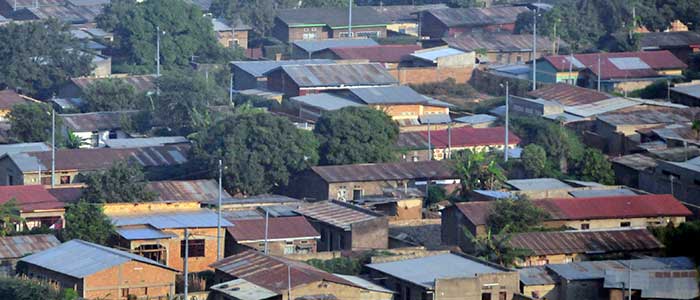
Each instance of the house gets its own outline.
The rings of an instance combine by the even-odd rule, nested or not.
[[[600,79],[600,90],[607,92],[628,92],[644,88],[658,80],[669,80],[682,76],[682,70],[688,66],[667,50],[648,52],[625,52],[564,55],[556,55],[546,56],[535,61],[538,72],[536,81],[549,83],[560,82],[575,82],[579,86],[596,89]]]
[[[222,199],[222,209],[229,211],[236,211],[254,209],[261,207],[276,206],[288,206],[293,207],[297,206],[304,201],[282,195],[268,194],[259,194],[261,195],[233,197],[229,197]],[[208,206],[213,207],[217,206],[217,200],[212,200],[207,202]]]
[[[153,181],[149,182],[146,186],[147,189],[157,194],[157,201],[174,202],[187,202],[194,201],[204,203],[215,202],[219,196],[219,190],[217,181],[205,179],[199,180],[175,180]],[[223,200],[231,197],[224,189],[221,189],[221,196]]]
[[[372,39],[366,38],[355,38],[351,39],[346,38],[342,39],[334,39],[312,40],[302,40],[291,42],[291,57],[294,59],[312,59],[328,58],[321,54],[323,51],[331,48],[342,47],[357,47],[378,46],[379,44]]]
[[[700,291],[697,284],[698,271],[689,269],[679,271],[673,270],[661,269],[659,270],[635,270],[631,271],[623,270],[606,270],[603,286],[609,293],[610,299],[620,299],[629,294],[630,287],[632,289],[632,297],[639,299],[696,299],[700,296]]]
[[[214,211],[200,208],[199,202],[191,202],[160,202],[138,203],[111,203],[104,206],[104,212],[112,220],[118,236],[113,244],[116,248],[145,257],[178,270],[183,270],[183,264],[185,237],[185,229],[189,230],[188,250],[189,248],[188,268],[190,272],[200,272],[212,269],[208,266],[219,258],[216,247],[220,246],[223,254],[225,227],[234,226],[223,218],[221,221],[222,231],[217,235],[218,216]],[[218,244],[217,236],[221,237],[221,244]]]
[[[81,148],[94,148],[105,147],[105,141],[111,139],[122,139],[130,137],[127,133],[121,129],[129,122],[130,118],[137,111],[106,111],[104,112],[97,112],[70,114],[61,114],[57,116],[62,119],[62,123],[65,128],[63,129],[69,134],[71,133],[82,140]]]
[[[418,50],[410,54],[411,64],[415,67],[436,67],[440,68],[451,67],[456,67],[473,68],[475,60],[475,52],[471,50],[462,50],[448,46],[441,46],[432,48]]]
[[[414,51],[407,59],[396,68],[389,69],[389,73],[398,79],[400,84],[419,84],[441,82],[448,79],[452,79],[459,83],[463,83],[469,81],[473,73],[475,61],[475,51],[465,51],[447,46],[440,46],[431,48]]]
[[[431,9],[418,12],[420,25],[421,36],[437,40],[447,37],[457,37],[466,34],[482,32],[501,32],[512,33],[515,27],[515,23],[518,15],[530,10],[526,7],[522,6],[503,6],[501,7],[479,8],[453,8]]]
[[[646,195],[631,195],[578,198],[563,198],[541,199],[532,200],[533,204],[548,213],[548,218],[543,221],[542,226],[546,228],[568,228],[578,230],[594,230],[666,226],[670,224],[676,225],[685,222],[686,217],[693,215],[688,209],[671,195],[661,195],[650,194]],[[449,206],[442,210],[442,242],[447,245],[458,245],[468,248],[469,243],[464,235],[462,228],[467,228],[474,236],[482,236],[487,234],[487,220],[493,205],[491,201],[472,201]]]
[[[697,207],[700,203],[698,196],[700,195],[700,157],[697,156],[686,160],[682,159],[677,161],[647,157],[637,165],[640,170],[632,178],[638,180],[639,188],[652,192],[658,192],[671,193],[697,213]],[[621,179],[626,173],[618,173],[621,167],[627,164],[622,159],[629,161],[633,158],[637,157],[624,156],[619,159],[613,161],[616,173],[616,177]],[[644,168],[646,162],[648,167]],[[635,167],[633,163],[630,167]]]
[[[401,124],[418,124],[420,117],[426,115],[449,115],[451,104],[419,94],[408,86],[383,86],[379,87],[351,88],[347,90],[293,97],[289,100],[299,108],[299,117],[313,120],[317,120],[323,113],[353,106],[366,106],[382,111]]]
[[[626,112],[610,113],[598,116],[595,121],[594,131],[592,135],[604,140],[601,150],[606,153],[612,155],[621,155],[628,154],[637,149],[642,141],[640,131],[671,125],[682,124],[690,124],[691,119],[692,110],[655,108]]]
[[[79,77],[77,78],[71,78],[69,83],[68,83],[59,90],[57,97],[65,99],[80,98],[84,97],[84,93],[85,89],[96,81],[107,80],[107,78],[87,77]],[[155,92],[155,75],[130,75],[126,76],[115,76],[110,78],[115,79],[119,79],[135,88],[135,91],[140,94],[142,93]]]
[[[0,237],[0,276],[15,276],[15,267],[18,260],[25,256],[51,248],[61,244],[55,236],[50,234],[35,234],[31,235],[9,236]]]
[[[674,85],[671,89],[670,97],[673,102],[678,103],[689,106],[695,107],[700,106],[700,81],[695,80],[689,83],[678,83]]]
[[[639,43],[642,51],[649,51],[668,50],[675,56],[688,64],[691,55],[700,52],[700,34],[692,31],[681,31],[679,32],[653,32],[639,33]]]
[[[213,28],[219,43],[224,47],[230,48],[235,47],[239,47],[246,50],[248,47],[249,33],[252,29],[252,27],[244,23],[239,19],[232,23],[230,23],[222,19],[213,18],[212,21]]]
[[[144,168],[148,177],[152,179],[156,179],[163,176],[162,172],[166,173],[173,167],[186,163],[189,150],[189,145],[118,149],[107,148],[87,149],[59,149],[55,151],[55,172],[54,185],[72,184],[81,182],[83,175],[88,172],[107,169],[119,161],[129,161],[137,164]],[[51,151],[36,152],[6,154],[0,157],[0,185],[22,185],[51,184]]]
[[[271,299],[279,300],[302,299],[357,299],[392,300],[393,292],[375,286],[358,277],[332,274],[315,268],[304,263],[274,256],[266,255],[260,252],[252,250],[247,251],[227,257],[211,265],[215,270],[215,279],[219,284],[212,286],[214,299]]]
[[[408,45],[384,45],[362,46],[354,46],[332,47],[317,52],[315,56],[340,61],[365,61],[382,64],[385,68],[390,69],[398,68],[400,64],[406,60],[408,56],[416,51],[421,49],[421,45],[406,44]]]
[[[14,105],[32,102],[25,97],[12,90],[0,90],[0,121],[8,121],[7,116],[11,111]]]
[[[315,166],[293,179],[294,184],[289,192],[299,198],[309,198],[319,200],[332,199],[344,201],[357,200],[370,196],[383,195],[385,188],[395,188],[412,187],[419,183],[425,184],[425,181],[445,183],[445,184],[453,182],[458,178],[450,161],[420,161],[416,162],[404,162],[319,166]]]
[[[314,227],[302,216],[292,216],[290,217],[277,217],[242,219],[226,218],[234,225],[227,228],[226,249],[227,256],[230,255],[243,252],[250,249],[264,252],[267,250],[270,255],[278,256],[301,253],[299,254],[315,253],[317,248],[317,242],[321,237]]]
[[[613,158],[610,161],[615,172],[616,182],[628,186],[635,188],[641,188],[642,183],[640,180],[640,173],[647,172],[653,173],[658,164],[656,159],[650,156],[638,153],[633,154],[625,155]]]
[[[272,29],[272,36],[284,42],[290,42],[300,40],[320,40],[336,38],[361,37],[370,38],[382,38],[386,37],[387,20],[370,7],[357,6],[352,9],[352,36],[348,36],[348,9],[339,7],[285,9],[277,10],[277,15],[274,21],[274,25]]]
[[[235,90],[240,91],[252,89],[256,89],[267,90],[267,78],[266,73],[279,67],[285,65],[323,64],[333,64],[335,61],[323,59],[314,59],[312,60],[306,60],[262,61],[235,61],[231,62],[231,66],[234,79],[233,85]]]
[[[7,154],[15,154],[28,152],[49,151],[51,150],[51,147],[45,143],[41,142],[37,142],[33,143],[24,143],[8,144],[4,144],[0,145],[0,156]]]
[[[395,189],[389,188],[384,190],[384,195],[363,197],[362,199],[352,201],[352,203],[382,214],[388,217],[390,221],[419,220],[423,218],[423,210],[425,193],[416,188],[409,188],[405,189],[401,188]]]
[[[567,263],[586,260],[596,260],[607,257],[614,257],[658,254],[664,246],[646,229],[633,229],[629,230],[598,230],[529,232],[513,234],[509,242],[512,247],[529,252],[522,261],[516,262],[520,266],[535,266],[548,264]]]
[[[387,26],[388,35],[409,36],[414,36],[418,37],[420,34],[419,19],[418,15],[420,11],[435,9],[443,9],[448,7],[444,4],[425,4],[423,5],[388,5],[372,6],[377,12],[387,20],[389,24]]]
[[[532,44],[533,40],[532,35],[519,34],[487,33],[479,34],[466,34],[455,37],[451,37],[443,38],[443,42],[453,48],[460,49],[464,51],[473,51],[477,53],[476,58],[480,64],[491,64],[495,65],[514,64],[521,64],[533,60]],[[566,44],[557,45],[545,36],[537,36],[537,47],[534,59],[538,59],[544,56],[555,54],[559,51],[559,47],[567,47]]]
[[[379,64],[375,63],[359,63],[356,64],[283,65],[264,74],[267,75],[267,88],[273,91],[282,92],[289,97],[319,93],[324,91],[343,90],[360,87],[375,87],[396,85],[399,82]]]
[[[519,277],[520,278],[521,294],[529,298],[527,299],[557,299],[558,290],[557,288],[558,282],[553,273],[545,266],[534,266],[530,267],[526,267],[518,269]]]
[[[58,246],[21,258],[18,264],[22,265],[23,274],[31,278],[47,280],[55,284],[62,289],[72,289],[76,291],[79,297],[86,299],[125,299],[129,297],[140,297],[152,299],[166,299],[170,295],[174,295],[177,270],[137,255],[80,240],[72,240]]]
[[[4,204],[10,201],[14,200],[20,212],[20,216],[24,221],[20,224],[14,224],[17,231],[43,228],[47,228],[59,230],[65,227],[65,222],[64,216],[65,212],[65,204],[52,195],[47,189],[40,185],[22,185],[18,186],[0,186],[0,204]]]
[[[338,201],[331,200],[306,204],[299,207],[295,212],[306,217],[320,235],[320,239],[317,243],[317,251],[388,249],[388,219],[384,216],[358,206]]]
[[[105,147],[117,149],[132,148],[153,147],[173,145],[187,145],[191,142],[186,138],[182,136],[164,136],[162,137],[156,137],[134,138],[124,138],[108,139],[104,141]]]
[[[497,265],[470,257],[448,253],[417,258],[369,264],[365,266],[370,270],[370,277],[383,286],[396,291],[398,299],[414,300],[427,299],[462,299],[467,300],[502,299],[509,300],[514,299],[514,294],[519,292],[519,276],[517,272]]]
[[[451,153],[469,149],[474,152],[493,151],[503,151],[505,142],[505,127],[475,128],[465,126],[441,130],[401,132],[397,141],[396,146],[397,150],[404,153],[404,160],[411,161],[440,160],[449,158]],[[509,131],[508,148],[513,150],[520,142],[520,138],[513,133]]]
[[[103,8],[103,2],[95,5],[73,5],[70,0],[59,5],[42,6],[34,7],[25,7],[12,12],[10,16],[14,21],[31,21],[52,19],[56,19],[64,23],[71,25],[77,25],[94,24],[96,18],[101,12]]]
[[[475,114],[457,118],[454,119],[455,122],[462,123],[474,128],[487,128],[492,126],[498,118],[487,114]]]

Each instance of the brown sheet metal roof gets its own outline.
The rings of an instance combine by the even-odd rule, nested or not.
[[[327,223],[345,230],[351,230],[351,224],[371,220],[382,216],[369,210],[350,204],[332,200],[313,203],[299,207],[296,212],[312,219]]]
[[[589,69],[594,75],[598,75],[598,59],[600,56],[600,72],[601,79],[616,79],[654,77],[658,77],[664,75],[658,72],[664,70],[686,69],[687,65],[681,61],[670,52],[666,50],[660,51],[638,52],[591,53],[587,54],[574,54],[573,57],[577,62],[573,62],[573,70]],[[559,71],[568,71],[570,63],[570,56],[564,55],[553,55],[542,58]]]
[[[588,104],[612,98],[613,97],[605,93],[594,90],[562,83],[556,83],[537,89],[538,90],[528,92],[528,96],[556,102],[568,106],[574,106]]]
[[[156,77],[153,75],[132,75],[134,76],[117,77],[112,78],[121,80],[134,87],[136,91],[140,93],[144,93],[155,89],[155,81]],[[84,89],[91,84],[97,81],[104,80],[108,80],[105,78],[82,77],[78,78],[72,78],[70,81],[81,89]]]
[[[321,238],[319,234],[309,222],[302,216],[295,216],[291,217],[280,217],[268,218],[268,232],[267,239],[272,240],[296,239],[303,238],[312,238],[316,239]],[[234,225],[226,230],[239,242],[247,242],[264,241],[265,237],[265,218],[251,219],[233,219],[228,220]]]
[[[10,90],[4,90],[0,91],[0,109],[11,109],[14,105],[22,103],[28,102],[26,99],[22,98],[19,94],[14,91]]]
[[[123,121],[128,120],[128,117],[137,111],[110,111],[108,112],[97,112],[68,114],[61,114],[59,115],[62,119],[65,125],[73,132],[90,132],[104,130],[113,130],[122,128]]]
[[[95,18],[101,13],[103,5],[78,6],[66,5],[62,5],[60,6],[44,6],[35,8],[33,7],[25,8],[28,10],[39,19],[46,19],[55,18],[63,22],[73,24],[82,24],[94,22]]]
[[[299,286],[322,281],[326,281],[356,287],[353,283],[327,272],[315,268],[301,262],[293,261],[280,257],[270,256],[254,250],[247,250],[247,251],[228,257],[218,261],[211,265],[214,269],[239,279],[243,279],[254,284],[278,293],[284,293],[290,284],[292,288]],[[287,276],[290,274],[291,279]]]
[[[457,37],[444,38],[443,41],[451,47],[466,51],[475,51],[483,48],[489,52],[521,52],[532,51],[532,36],[519,34],[487,33],[483,34],[477,34],[461,35]],[[547,36],[538,36],[537,41],[537,49],[547,51],[553,52],[553,43]]]
[[[43,185],[14,185],[12,186],[0,186],[0,203],[5,203],[12,199],[16,200],[18,206],[22,212],[28,212],[40,210],[45,210],[62,209],[65,205],[46,190]]]
[[[532,251],[532,255],[572,254],[577,253],[583,254],[587,253],[592,254],[600,254],[633,251],[646,251],[662,249],[663,245],[646,229],[635,229],[631,230],[587,231],[543,232],[531,232],[515,234],[511,237],[510,244],[513,248],[527,249]]]
[[[38,252],[57,246],[61,244],[56,237],[50,234],[38,234],[36,235],[8,236],[4,237],[0,237],[0,259],[9,259],[20,258],[33,253]]]
[[[519,14],[530,10],[526,7],[522,6],[511,6],[508,7],[474,8],[451,8],[427,10],[427,12],[433,15],[441,22],[448,27],[465,26],[476,26],[495,25],[515,23]]]
[[[327,183],[342,182],[375,181],[398,180],[409,180],[430,179],[434,180],[447,179],[453,179],[457,177],[452,163],[448,161],[420,161],[418,162],[401,162],[387,163],[320,166],[312,167],[312,171],[322,177]]]
[[[300,87],[336,87],[343,86],[347,87],[360,86],[391,85],[399,83],[383,66],[377,63],[364,63],[362,64],[328,64],[306,65],[288,65],[278,67],[285,73]],[[268,73],[277,71],[273,70]]]
[[[406,23],[417,22],[418,18],[416,14],[421,11],[435,9],[444,9],[449,7],[445,4],[439,3],[441,4],[408,5],[393,5],[375,6],[371,6],[372,8],[385,18],[391,23]]]
[[[398,63],[400,62],[409,55],[416,51],[421,49],[421,46],[417,45],[379,45],[375,46],[338,47],[330,48],[328,49],[341,59],[366,59],[371,62],[388,63]]]
[[[218,199],[218,183],[214,180],[173,180],[171,181],[154,181],[148,183],[147,188],[152,191],[158,193],[158,200],[163,201],[190,201],[209,202]],[[222,199],[227,199],[232,197],[222,188]]]

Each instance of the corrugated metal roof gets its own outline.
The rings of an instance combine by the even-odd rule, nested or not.
[[[164,233],[164,232],[153,228],[147,227],[143,227],[141,228],[120,228],[116,229],[117,234],[127,240],[141,240],[162,239],[166,239],[171,238],[176,236],[173,234]]]
[[[54,18],[69,24],[82,24],[94,22],[96,17],[101,13],[103,5],[87,5],[81,6],[63,5],[61,6],[51,6],[29,7],[24,9],[29,11],[37,18],[42,20]]]
[[[137,138],[109,139],[105,140],[105,145],[110,148],[137,148],[146,147],[163,146],[173,144],[189,144],[190,142],[188,139],[182,136],[168,136],[166,137],[159,137]]]
[[[644,252],[661,249],[663,246],[647,229],[633,229],[627,230],[585,231],[531,232],[512,234],[510,241],[510,245],[515,248],[524,249],[528,250],[531,256],[567,254],[610,254],[635,251]]]
[[[640,111],[635,111],[624,113],[605,114],[597,117],[597,119],[612,125],[630,125],[653,124],[673,124],[690,122],[690,120],[684,116],[676,112],[655,110],[642,110]]]
[[[641,291],[641,297],[645,299],[697,299],[700,295],[700,289],[697,282],[698,272],[694,269],[690,268],[685,270],[615,270],[605,270],[604,288],[609,289],[619,289],[626,290],[630,288],[636,291]]]
[[[421,50],[415,52],[411,54],[412,57],[427,61],[434,63],[437,63],[437,60],[440,58],[458,55],[465,54],[466,52],[454,48],[446,47],[439,47],[437,48]]]
[[[555,83],[527,93],[528,96],[555,102],[567,106],[575,106],[594,103],[600,101],[613,98],[611,95],[591,89],[584,88],[568,84],[560,83]]]
[[[576,198],[587,197],[595,197],[618,196],[626,196],[637,195],[636,193],[628,189],[621,188],[617,189],[603,189],[581,190],[577,190],[569,191],[569,194]]]
[[[629,271],[629,266],[637,270],[642,270],[663,269],[667,270],[688,269],[694,268],[694,264],[688,257],[650,257],[650,258],[627,260],[588,261],[576,262],[561,264],[551,264],[546,267],[558,275],[567,280],[587,280],[604,279],[606,271],[619,270]]]
[[[0,203],[5,203],[11,199],[15,199],[19,207],[22,212],[27,212],[45,210],[62,209],[65,205],[65,203],[59,201],[51,194],[47,190],[43,185],[15,185],[13,186],[0,186]]]
[[[113,130],[120,129],[124,123],[123,121],[127,120],[132,115],[136,113],[136,111],[108,111],[104,112],[95,112],[71,114],[59,114],[58,116],[62,119],[64,124],[73,132],[89,132],[105,130]]]
[[[10,144],[0,145],[0,156],[7,154],[21,153],[26,152],[49,151],[51,150],[50,146],[42,142],[35,143],[26,143]]]
[[[376,45],[374,46],[335,47],[329,48],[329,50],[335,54],[339,59],[349,60],[350,59],[366,59],[371,62],[388,63],[398,63],[404,60],[405,57],[422,48],[420,45]]]
[[[592,103],[576,106],[569,107],[565,107],[564,110],[568,113],[579,116],[584,117],[589,117],[620,110],[631,107],[637,106],[641,104],[641,103],[632,99],[620,97],[616,97]]]
[[[656,159],[642,154],[637,153],[633,154],[612,158],[611,162],[614,163],[626,166],[639,171],[655,168],[657,165]]]
[[[14,105],[22,103],[25,103],[30,102],[29,101],[19,95],[19,94],[12,90],[1,90],[0,93],[0,109],[11,109]]]
[[[113,224],[118,227],[137,225],[149,225],[157,229],[188,228],[208,228],[217,227],[218,215],[213,211],[206,209],[178,212],[158,213],[130,214],[110,215]],[[221,219],[221,227],[234,226],[224,219]]]
[[[218,199],[218,183],[214,180],[179,180],[157,181],[149,182],[146,188],[158,194],[158,200],[163,201],[196,201],[205,203],[212,202],[216,202]],[[231,197],[226,191],[222,189],[222,199],[226,199]]]
[[[347,231],[351,229],[352,224],[367,221],[381,217],[381,216],[373,212],[358,206],[333,200],[329,201],[323,201],[300,206],[299,208],[295,210],[298,213],[312,219],[327,223]]]
[[[590,70],[594,75],[598,75],[598,59],[600,56],[600,75],[602,80],[613,79],[654,77],[663,76],[658,71],[662,70],[677,69],[684,69],[688,66],[681,61],[670,52],[666,50],[661,51],[641,52],[617,52],[605,53],[573,54],[574,58],[581,62],[584,67],[580,68],[573,67],[576,71],[586,68]],[[569,67],[569,61],[565,55],[551,55],[543,58],[559,71],[568,71]],[[615,61],[620,62],[619,58],[624,58],[638,60],[650,68],[641,68],[642,65],[638,64],[631,69],[627,68],[627,64],[616,64]]]
[[[328,183],[339,182],[375,181],[398,180],[417,180],[430,178],[431,180],[450,179],[455,179],[457,176],[450,161],[420,161],[416,162],[403,162],[387,163],[365,164],[342,165],[316,166],[312,167],[313,172],[319,175]]]
[[[544,266],[536,266],[534,267],[529,267],[518,269],[520,281],[523,285],[552,285],[557,283],[553,276],[549,273],[548,269]]]
[[[639,43],[642,48],[648,48],[655,47],[653,48],[678,47],[689,47],[693,45],[700,45],[700,33],[689,31],[683,32],[657,32],[639,33],[640,39]]]
[[[286,65],[294,65],[317,64],[334,64],[335,61],[327,59],[312,59],[308,60],[293,60],[271,61],[235,61],[231,62],[232,65],[255,77],[262,77],[266,73],[281,66]]]
[[[466,116],[458,118],[455,118],[454,121],[462,123],[465,123],[473,125],[495,122],[498,118],[495,117],[490,115],[484,114],[475,114],[477,115]]]
[[[344,279],[353,283],[356,285],[361,287],[367,290],[379,292],[390,293],[394,293],[394,292],[383,287],[379,285],[373,283],[358,276],[349,275],[335,274],[334,275]]]
[[[511,6],[507,7],[473,8],[456,8],[434,9],[425,11],[431,14],[448,27],[471,26],[498,25],[515,23],[517,16],[521,13],[529,11],[528,7],[520,6]]]
[[[212,290],[240,300],[262,300],[269,299],[278,295],[279,294],[242,279],[233,280],[221,283],[211,286]]]
[[[571,186],[557,179],[553,178],[535,178],[531,179],[525,179],[509,180],[505,182],[511,186],[515,189],[523,191],[548,190],[565,189],[571,189]]]
[[[485,33],[475,34],[461,35],[457,37],[444,38],[443,41],[452,47],[468,51],[475,51],[483,49],[489,52],[523,52],[532,51],[532,35],[521,34]],[[547,36],[538,36],[536,41],[538,50],[552,52],[553,43]],[[566,47],[566,44],[561,45]]]
[[[382,87],[352,88],[348,91],[363,102],[369,105],[394,104],[419,104],[439,106],[450,106],[449,104],[439,101],[430,101],[434,99],[423,96],[408,86],[386,86]]]
[[[393,5],[371,6],[374,9],[380,14],[386,18],[390,23],[417,23],[418,19],[416,13],[426,10],[435,9],[441,9],[448,8],[447,4],[439,3],[434,4],[414,5]]]
[[[281,240],[305,238],[308,239],[320,239],[320,235],[308,221],[302,216],[296,216],[292,217],[278,217],[268,218],[267,224],[268,228],[267,238],[270,240]],[[256,242],[265,240],[265,230],[266,222],[264,218],[261,219],[240,219],[228,220],[235,226],[227,228],[228,233],[235,238],[236,242]]]
[[[76,278],[82,278],[106,269],[131,261],[136,261],[167,269],[176,272],[178,271],[141,256],[99,245],[80,240],[72,240],[57,246],[31,255],[20,259],[20,261],[38,266],[58,273],[67,275]]]
[[[226,198],[222,200],[222,204],[226,205],[229,204],[267,204],[274,203],[281,204],[290,203],[301,202],[301,200],[289,197],[283,195],[265,194],[252,196],[244,197],[236,197]]]
[[[60,243],[56,237],[50,234],[35,234],[37,235],[32,235],[10,236],[0,237],[0,259],[9,259],[20,258],[30,254],[38,252],[60,245]]]
[[[396,278],[430,289],[434,289],[434,283],[436,279],[456,278],[470,278],[480,274],[502,273],[504,271],[478,261],[448,253],[412,259],[401,260],[393,262],[369,264],[366,267],[386,274]]]
[[[294,41],[293,44],[297,47],[303,50],[307,53],[314,53],[323,50],[331,48],[348,47],[357,47],[378,46],[379,44],[372,39],[366,38],[355,38],[351,39],[335,39],[313,40],[306,40]]]
[[[229,33],[232,29],[224,20],[220,20],[215,18],[212,18],[211,21],[213,26],[213,30],[216,32],[229,31]]]
[[[308,8],[288,9],[281,9],[277,10],[277,18],[291,28],[311,24],[323,24],[333,28],[339,28],[347,27],[348,23],[348,9],[339,7],[312,7]],[[355,6],[352,11],[352,26],[373,25],[386,25],[388,20],[371,8],[366,6]]]
[[[504,143],[505,131],[504,127],[479,128],[465,127],[451,128],[451,134],[447,129],[441,130],[431,130],[430,135],[430,140],[433,147],[438,148],[446,148],[450,145],[455,148],[482,146],[502,146]],[[425,129],[424,131],[404,132],[400,133],[396,145],[400,149],[428,149],[428,133]],[[511,131],[509,134],[509,145],[516,145],[520,143],[520,138]]]
[[[420,115],[418,119],[421,124],[447,124],[452,122],[452,120],[449,114],[422,114],[424,115]]]
[[[357,286],[351,282],[321,270],[312,267],[304,263],[290,260],[280,257],[270,256],[254,250],[247,250],[247,251],[228,257],[218,261],[211,265],[216,270],[232,276],[236,278],[245,280],[251,283],[277,293],[283,293],[287,290],[288,286],[295,287],[321,281],[328,281],[344,285]]]
[[[695,84],[693,85],[676,85],[675,87],[671,88],[672,91],[692,97],[696,98],[700,98],[700,84]]]
[[[117,79],[122,81],[134,87],[138,93],[143,93],[155,90],[155,75],[129,75],[131,76],[119,77],[114,77],[110,79],[114,80]],[[71,78],[71,82],[79,88],[83,90],[88,86],[97,81],[103,80],[107,80],[107,78],[85,77],[80,77],[78,78]]]
[[[332,111],[341,109],[347,107],[359,107],[366,106],[362,104],[336,94],[328,93],[318,93],[316,94],[311,94],[302,96],[298,96],[290,98],[290,100],[309,106],[317,108],[326,111]]]
[[[301,88],[308,87],[343,87],[389,85],[397,84],[398,82],[384,67],[376,63],[371,63],[367,64],[331,64],[309,65],[287,65],[279,67],[286,74]]]

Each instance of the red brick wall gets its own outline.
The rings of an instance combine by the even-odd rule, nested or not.
[[[398,79],[400,84],[418,84],[443,81],[449,78],[453,78],[459,83],[463,83],[469,81],[472,75],[473,68],[469,67],[453,68],[421,67],[419,68],[405,68],[393,69],[387,70],[391,75]]]

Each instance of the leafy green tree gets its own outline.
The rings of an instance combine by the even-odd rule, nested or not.
[[[210,121],[208,105],[224,104],[222,91],[216,87],[215,83],[206,81],[201,75],[177,72],[169,72],[157,79],[156,83],[160,92],[154,98],[154,105],[157,109],[153,112],[153,116],[158,124],[165,126],[171,129],[175,134],[186,135],[208,125]]]
[[[481,189],[492,190],[501,186],[506,179],[503,169],[499,166],[493,153],[481,152],[475,152],[467,149],[456,153],[454,160],[455,162],[455,170],[459,177],[461,187],[460,192],[462,197],[466,199],[470,191]]]
[[[138,109],[145,109],[143,95],[138,95],[134,87],[121,79],[115,78],[109,78],[111,79],[99,80],[88,86],[84,92],[84,98],[86,102],[86,112],[103,111],[116,111]]]
[[[104,245],[114,232],[114,227],[109,218],[105,215],[101,204],[95,203],[90,203],[80,199],[78,203],[69,205],[65,214],[66,226],[64,233],[66,240],[75,239],[79,239],[90,242]]]
[[[517,196],[513,198],[503,199],[493,201],[493,205],[487,219],[487,225],[490,230],[494,232],[501,232],[505,230],[509,232],[525,232],[537,227],[541,226],[542,222],[549,217],[548,213],[538,207],[525,196]]]
[[[19,224],[23,224],[24,220],[21,216],[21,212],[19,207],[18,207],[16,199],[13,198],[8,201],[4,203],[0,204],[0,236],[5,236],[14,232],[15,232],[15,225],[19,223]]]
[[[395,156],[393,145],[398,137],[398,126],[384,112],[366,107],[348,107],[322,115],[315,125],[314,131],[320,143],[319,153],[321,158],[321,164],[330,165],[385,162],[393,160]]]
[[[52,109],[48,104],[32,102],[28,103],[15,104],[8,115],[9,122],[11,127],[9,131],[9,136],[10,140],[17,143],[32,142],[49,142],[51,139],[51,128],[52,130],[51,117]],[[56,117],[56,128],[60,128],[60,118]],[[57,131],[57,139],[60,137]]]
[[[288,119],[265,113],[239,113],[218,121],[209,128],[204,129],[196,134],[196,142],[193,151],[196,164],[205,168],[214,177],[218,172],[218,160],[222,160],[225,167],[223,173],[224,177],[223,181],[226,189],[233,194],[241,193],[251,195],[263,193],[275,190],[288,184],[290,176],[317,164],[318,158],[317,149],[319,144],[310,132],[297,129]]]
[[[547,156],[544,148],[538,145],[534,144],[528,144],[523,150],[521,158],[522,164],[525,171],[528,177],[534,178],[538,178],[545,174],[547,165]]]
[[[0,299],[17,300],[33,300],[37,299],[48,300],[78,300],[78,295],[74,290],[70,289],[57,290],[56,288],[47,282],[17,277],[0,277]]]
[[[549,165],[557,169],[556,171],[567,172],[569,164],[574,164],[582,158],[585,147],[577,135],[572,131],[564,127],[540,118],[526,117],[514,117],[511,119],[514,132],[521,138],[523,145],[536,144],[542,147],[547,154]],[[556,170],[547,170],[551,172]]]
[[[670,224],[665,227],[655,227],[649,228],[652,232],[665,246],[664,251],[666,256],[684,256],[693,258],[696,263],[700,262],[700,254],[695,247],[690,247],[688,243],[691,241],[698,241],[700,238],[700,221],[689,221],[679,224]]]
[[[325,271],[330,273],[348,275],[358,275],[361,273],[363,265],[359,259],[347,257],[339,257],[326,260],[316,259],[312,259],[305,262],[314,267]]]
[[[487,230],[486,236],[476,237],[467,229],[463,228],[464,233],[470,241],[472,245],[472,249],[471,254],[482,259],[498,264],[505,267],[513,267],[517,261],[521,261],[531,253],[528,250],[515,248],[510,245],[511,236],[506,227],[494,235],[491,229]]]
[[[577,175],[580,179],[594,181],[603,184],[614,184],[615,178],[611,163],[610,163],[606,157],[600,150],[592,148],[587,148],[584,153],[585,159],[582,159],[579,163]]]
[[[162,66],[189,66],[192,55],[197,56],[199,62],[224,62],[242,57],[242,51],[223,47],[217,42],[211,22],[196,5],[183,1],[159,0],[138,2],[134,0],[115,0],[106,6],[101,14],[95,19],[101,28],[115,33],[114,49],[116,56],[115,60],[131,65],[139,65],[148,66],[152,71],[155,64],[154,55],[156,51],[156,31],[159,26],[161,37],[161,53],[160,58]]]
[[[80,137],[72,132],[73,131],[68,131],[67,135],[64,142],[64,146],[69,149],[77,149],[84,145],[90,144],[88,142],[84,140]]]
[[[427,205],[435,204],[439,202],[447,199],[447,193],[444,187],[443,187],[439,185],[430,185],[428,188],[428,192],[426,198]]]
[[[81,199],[90,203],[117,203],[140,202],[147,202],[155,200],[157,195],[153,192],[146,189],[147,181],[143,172],[139,166],[122,161],[115,164],[107,170],[90,173],[86,175],[85,181],[86,187],[82,194]]]
[[[7,87],[19,90],[26,94],[43,99],[48,98],[57,91],[60,86],[67,82],[70,78],[88,75],[92,69],[92,56],[86,52],[80,51],[81,47],[79,42],[73,38],[68,30],[68,26],[56,20],[21,23],[13,22],[4,26],[0,26],[0,51],[2,58],[0,62],[0,88]]]
[[[653,83],[639,90],[634,91],[629,95],[632,97],[638,97],[646,99],[666,99],[668,91],[668,82],[665,80],[658,80]]]
[[[342,0],[304,0],[306,1],[302,1],[302,7],[348,7],[348,1]]]
[[[483,7],[485,6],[485,5],[484,1],[474,0],[447,0],[446,3],[449,7],[458,8]]]

